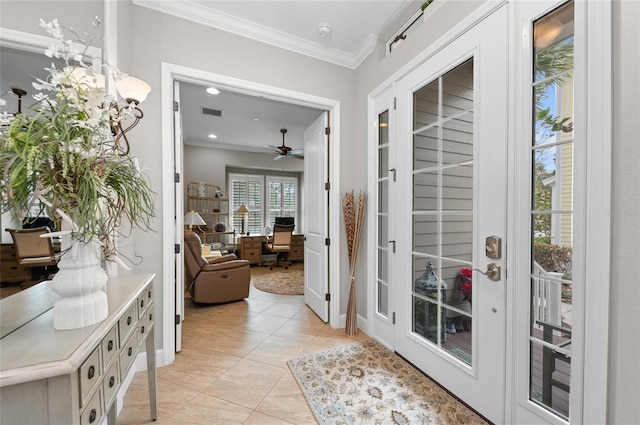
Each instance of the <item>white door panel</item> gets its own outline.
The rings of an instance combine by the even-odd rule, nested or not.
[[[181,319],[175,323],[175,352],[181,352],[182,326],[182,322],[184,319],[185,304],[184,297],[184,254],[182,248],[179,254],[176,254],[175,261],[175,315]],[[182,177],[183,151],[181,111],[174,111],[174,172]],[[181,187],[185,184],[181,181],[176,184],[174,204],[175,220],[184,215],[184,204]],[[176,232],[175,239],[175,243],[183,248],[184,242],[182,220],[178,220],[174,228]],[[180,104],[180,97],[179,82],[174,80],[174,101]]]
[[[325,241],[328,236],[328,230],[327,211],[328,207],[327,196],[324,186],[327,179],[327,136],[324,129],[328,126],[327,120],[328,114],[324,113],[304,132],[304,145],[305,159],[304,163],[306,215],[305,228],[305,302],[323,321],[327,322],[329,318],[329,304],[325,297],[329,291],[327,259],[328,253]]]
[[[508,115],[507,7],[503,6],[441,50],[397,83],[397,142],[398,150],[396,202],[398,206],[397,251],[393,261],[394,275],[398,277],[392,290],[393,310],[396,314],[395,350],[494,423],[503,423],[504,414],[505,368],[505,245],[498,259],[490,259],[485,252],[485,237],[495,236],[504,240],[506,235],[507,131],[506,119]],[[502,270],[495,282],[482,274],[491,262]],[[470,283],[465,281],[465,271],[474,269]]]

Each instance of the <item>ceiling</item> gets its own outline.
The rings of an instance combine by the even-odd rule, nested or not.
[[[370,54],[381,34],[412,4],[417,8],[415,0],[327,0],[323,1],[305,0],[292,1],[206,0],[132,0],[135,4],[177,16],[350,68],[355,68]],[[268,145],[278,146],[282,144],[281,128],[286,128],[285,144],[293,148],[302,148],[304,130],[309,127],[323,111],[223,90],[216,96],[205,92],[204,87],[189,83],[181,83],[181,108],[183,120],[183,138],[186,144],[258,152],[275,152]],[[0,91],[7,103],[0,111],[14,111],[16,102],[8,92],[12,86],[23,88],[29,92],[28,100],[33,92],[31,76],[51,63],[45,56],[2,48],[0,66],[3,83]],[[222,111],[222,116],[218,117],[202,114],[202,107]],[[321,37],[318,30],[323,25],[331,30],[325,37]],[[211,132],[217,135],[216,139],[209,139]]]

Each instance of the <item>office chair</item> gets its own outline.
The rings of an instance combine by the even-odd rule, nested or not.
[[[48,227],[37,227],[39,228],[21,229],[13,229],[9,228],[5,229],[12,237],[16,254],[16,260],[19,266],[30,268],[31,281],[20,285],[24,288],[30,286],[48,278],[51,273],[55,273],[58,270],[56,266],[60,256],[55,254],[52,242],[50,238],[42,238],[39,236],[50,232]]]
[[[291,239],[294,225],[287,225],[275,224],[273,230],[273,236],[266,243],[265,247],[268,251],[276,254],[276,261],[262,264],[265,266],[269,266],[271,271],[275,267],[282,267],[281,263],[287,263],[284,267],[286,269],[293,263],[281,259],[281,254],[288,254],[290,251]]]

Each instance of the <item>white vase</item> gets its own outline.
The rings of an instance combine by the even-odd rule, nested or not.
[[[95,242],[84,243],[74,239],[70,248],[62,256],[58,264],[59,271],[55,275],[51,284],[51,289],[61,297],[55,301],[53,309],[54,321],[54,328],[60,330],[75,329],[93,325],[105,319],[108,314],[108,303],[107,296],[104,290],[108,277],[106,272],[101,266],[101,262],[98,253],[98,246]]]

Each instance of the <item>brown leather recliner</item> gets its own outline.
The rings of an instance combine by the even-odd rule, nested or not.
[[[247,260],[238,260],[234,254],[226,255],[209,262],[201,255],[201,240],[198,235],[191,231],[185,231],[184,235],[185,247],[184,254],[188,277],[190,281],[190,290],[194,303],[221,303],[243,299],[249,297],[250,279],[250,266]]]

